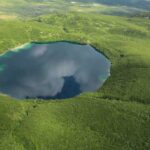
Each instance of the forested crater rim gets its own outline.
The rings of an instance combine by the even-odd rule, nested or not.
[[[111,60],[108,55],[105,55],[107,54],[103,51],[100,50],[103,48],[96,47],[93,43],[83,42],[76,41],[62,40],[55,40],[53,41],[30,41],[20,44],[17,46],[10,48],[9,48],[5,51],[1,53],[0,52],[0,56],[5,54],[6,53],[10,51],[14,51],[13,52],[21,50],[21,49],[30,44],[49,44],[53,43],[64,42],[65,44],[65,42],[74,44],[83,45],[89,45],[90,46],[98,52],[102,54],[108,59],[109,59],[111,63]]]

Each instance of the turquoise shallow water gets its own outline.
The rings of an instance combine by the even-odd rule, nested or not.
[[[14,51],[10,51],[0,56],[0,92],[11,96],[19,99],[30,98],[55,99],[61,99],[73,97],[79,94],[84,92],[95,91],[102,86],[106,79],[109,77],[111,64],[109,60],[105,56],[98,52],[92,47],[89,45],[83,45],[67,42],[54,42],[52,43],[30,43],[21,48]]]

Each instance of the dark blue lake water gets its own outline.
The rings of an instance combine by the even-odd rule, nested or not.
[[[55,42],[51,43],[30,43],[21,48],[20,48],[15,51],[10,51],[0,56],[0,92],[11,96],[20,99],[29,98],[52,99],[61,99],[73,97],[81,93],[86,92],[95,91],[101,87],[110,74],[110,68],[111,64],[109,60],[105,56],[98,52],[92,47],[89,45],[83,45],[67,42]]]

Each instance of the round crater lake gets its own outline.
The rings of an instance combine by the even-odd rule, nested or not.
[[[11,96],[20,99],[57,99],[63,99],[73,97],[81,93],[95,91],[101,87],[110,74],[110,70],[111,64],[109,60],[103,55],[95,50],[92,46],[88,45],[83,45],[75,43],[67,42],[63,42],[62,41],[58,42],[40,43],[33,42],[11,51],[9,51],[1,55],[0,56],[0,92]]]

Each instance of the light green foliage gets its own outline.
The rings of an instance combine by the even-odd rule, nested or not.
[[[150,24],[150,20],[141,18],[136,18],[118,17],[92,14],[72,13],[67,13],[61,14],[57,13],[44,16],[37,17],[30,20],[0,20],[0,52],[2,53],[28,42],[35,41],[48,41],[67,40],[90,44],[106,55],[112,61],[111,75],[102,88],[96,92],[82,94],[79,96],[71,99],[58,101],[38,101],[34,100],[26,101],[18,101],[6,96],[0,96],[0,149],[5,150],[80,150],[150,150],[150,95]]]

